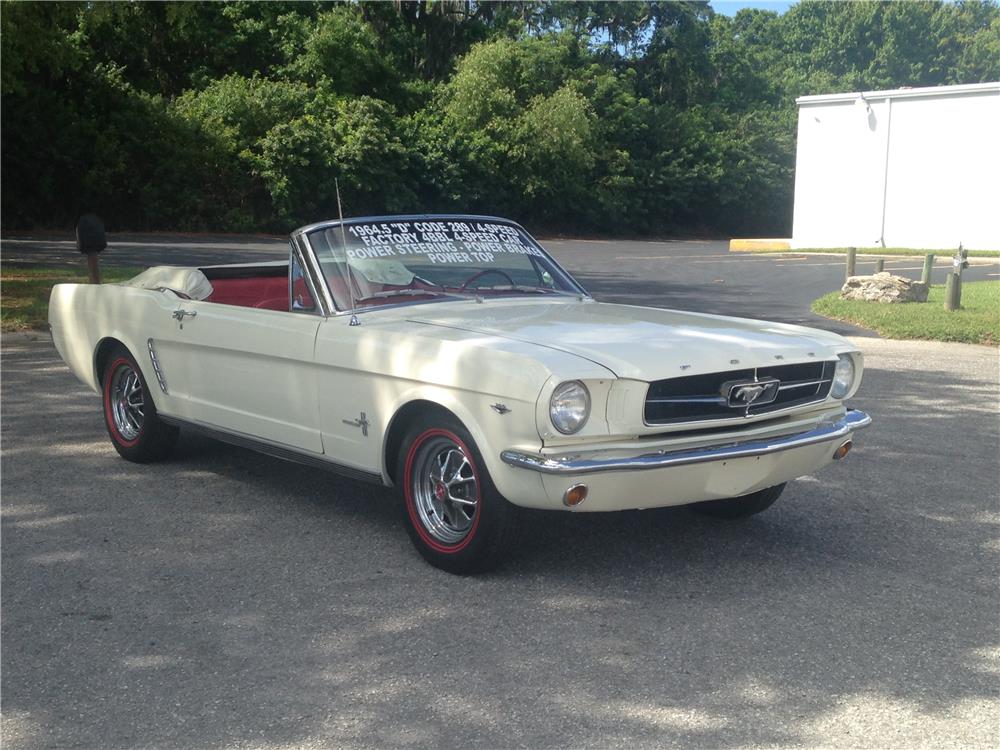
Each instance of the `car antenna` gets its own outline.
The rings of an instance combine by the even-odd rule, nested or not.
[[[345,262],[347,269],[347,277],[351,308],[351,318],[349,324],[351,326],[356,326],[360,325],[360,321],[357,316],[355,310],[356,306],[353,280],[350,262],[348,254],[346,232],[345,228],[339,186],[339,180],[335,177],[335,186],[343,248],[345,255]]]

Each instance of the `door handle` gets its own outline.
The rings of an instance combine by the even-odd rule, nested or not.
[[[184,320],[185,316],[193,318],[197,316],[197,311],[192,311],[181,309],[172,311],[172,317],[179,322],[179,329],[183,331]]]

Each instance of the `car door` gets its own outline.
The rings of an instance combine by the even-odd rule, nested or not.
[[[386,342],[379,331],[351,323],[350,315],[337,315],[326,318],[319,330],[316,348],[317,378],[322,397],[319,401],[319,416],[325,453],[342,465],[377,471],[385,423],[378,407],[387,394],[383,389],[388,385],[368,368],[378,369],[377,361]]]
[[[317,379],[313,358],[316,336],[322,317],[310,310],[281,311],[181,299],[171,313],[172,323],[152,345],[178,417],[207,426],[304,451],[322,453],[317,404]]]

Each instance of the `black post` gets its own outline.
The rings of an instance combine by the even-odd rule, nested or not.
[[[94,214],[86,214],[80,217],[76,229],[76,238],[77,248],[79,252],[86,254],[89,279],[92,284],[100,284],[100,275],[97,255],[107,247],[103,222]]]

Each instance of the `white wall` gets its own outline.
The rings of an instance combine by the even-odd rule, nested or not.
[[[975,85],[864,93],[864,100],[856,94],[807,97],[800,98],[792,247],[909,247],[917,249],[949,249],[962,244],[970,249],[1000,249],[1000,84]]]

